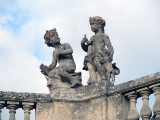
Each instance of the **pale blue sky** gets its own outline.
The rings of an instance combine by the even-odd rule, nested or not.
[[[47,47],[44,43],[43,36],[46,30],[56,28],[63,43],[68,42],[73,48],[74,52],[73,56],[77,65],[77,70],[82,72],[83,82],[85,85],[89,77],[88,72],[82,71],[83,64],[83,59],[86,54],[80,47],[80,42],[85,33],[89,39],[93,34],[90,29],[89,20],[89,16],[100,16],[106,20],[106,24],[105,31],[109,36],[115,51],[114,57],[114,61],[121,70],[121,74],[116,77],[116,84],[118,84],[160,71],[160,67],[159,63],[160,59],[160,51],[159,47],[160,43],[160,33],[159,35],[160,27],[160,1],[156,0],[152,1],[148,0],[100,0],[102,1],[94,0],[87,0],[89,1],[81,0],[77,1],[73,0],[47,0],[43,1],[35,0],[34,1],[30,0],[0,0],[0,67],[1,65],[0,74],[0,90],[4,91],[31,92],[47,93],[46,81],[43,75],[40,73],[39,66],[42,62],[48,66],[51,62],[53,48]],[[17,120],[21,120],[21,118],[17,118]]]

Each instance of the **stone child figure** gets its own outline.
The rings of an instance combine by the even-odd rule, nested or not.
[[[86,52],[87,52],[87,56],[85,56],[83,69],[85,70],[89,70],[90,78],[88,82],[88,84],[99,81],[100,80],[106,80],[110,81],[111,76],[112,78],[112,82],[114,85],[115,78],[115,74],[118,74],[119,70],[115,65],[115,64],[112,65],[114,50],[110,41],[108,35],[104,34],[104,30],[105,22],[101,17],[97,16],[95,17],[90,17],[90,19],[89,21],[91,26],[91,30],[95,33],[95,36],[94,34],[88,42],[88,40],[85,35],[81,42],[82,49]],[[113,69],[115,68],[116,70]]]
[[[71,88],[78,86],[76,85],[81,85],[81,78],[79,73],[79,76],[77,72],[77,74],[75,73],[74,72],[76,68],[76,66],[72,55],[73,51],[71,47],[68,43],[63,43],[65,44],[60,43],[60,39],[57,32],[55,28],[54,29],[47,31],[46,32],[44,36],[45,42],[46,45],[50,47],[54,47],[56,49],[53,52],[53,54],[52,63],[48,66],[41,64],[40,66],[41,72],[45,75],[47,79],[50,79],[54,81],[54,79],[58,79],[62,81],[62,82],[66,82],[71,84]],[[77,76],[77,75],[80,77],[77,79],[73,76]],[[59,66],[57,68],[56,66],[58,62]]]

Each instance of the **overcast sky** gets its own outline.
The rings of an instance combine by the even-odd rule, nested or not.
[[[131,80],[160,71],[160,48],[159,50],[160,42],[160,0],[100,0],[81,0],[77,1],[73,0],[47,0],[43,1],[37,0],[0,0],[0,76],[0,90],[3,91],[29,92],[42,93],[48,93],[48,89],[46,86],[46,80],[40,72],[39,67],[41,63],[48,65],[51,63],[53,48],[47,47],[44,43],[43,36],[46,30],[56,28],[59,34],[62,43],[69,43],[72,47],[74,51],[73,56],[75,60],[77,67],[76,71],[82,71],[83,84],[86,84],[89,77],[88,72],[82,70],[84,56],[87,54],[81,49],[80,42],[86,33],[88,40],[94,33],[90,31],[89,18],[91,16],[101,16],[106,22],[105,33],[109,35],[112,44],[114,48],[114,60],[121,71],[120,75],[116,76],[116,85]],[[17,120],[21,120],[19,117]]]

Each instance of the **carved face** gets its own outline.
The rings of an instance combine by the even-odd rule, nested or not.
[[[45,44],[47,44],[47,46],[52,47],[53,47],[58,44],[60,43],[60,37],[59,39],[58,34],[56,30],[57,29],[51,29],[53,30],[46,31],[45,36],[44,34]]]
[[[100,25],[95,22],[90,22],[91,28],[92,31],[95,32],[99,31],[100,28],[101,30],[101,25]]]

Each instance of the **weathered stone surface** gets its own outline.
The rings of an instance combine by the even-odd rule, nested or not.
[[[149,89],[147,87],[137,90],[138,93],[139,91],[142,97],[143,105],[140,112],[141,118],[145,120],[150,120],[150,119],[152,115],[152,111],[150,107],[148,102],[150,93]]]
[[[123,93],[133,90],[138,90],[136,89],[152,85],[160,82],[160,72],[159,72],[149,75],[133,80],[117,85],[109,88],[108,90],[108,94],[111,95],[119,93]]]
[[[136,107],[137,98],[137,94],[135,91],[131,91],[133,92],[130,92],[124,95],[127,96],[130,102],[130,109],[128,113],[127,120],[139,120],[139,114]]]
[[[138,95],[141,91],[145,90],[144,88],[146,87],[153,92],[152,89],[158,86],[160,86],[160,72],[134,80],[119,85],[113,86],[109,85],[107,81],[101,81],[98,83],[93,83],[89,85],[75,88],[74,89],[63,87],[65,88],[53,87],[50,90],[50,94],[23,93],[9,92],[0,91],[0,100],[3,101],[7,101],[5,105],[6,106],[8,102],[9,101],[18,102],[20,106],[18,107],[21,107],[23,102],[29,102],[34,103],[34,109],[35,107],[35,103],[37,103],[36,108],[36,120],[64,120],[62,119],[69,120],[104,120],[127,120],[127,116],[129,109],[129,101],[125,96],[124,98],[123,94],[128,95],[133,93],[137,93]],[[140,94],[139,96],[136,97],[140,97]]]
[[[89,85],[80,87],[74,89],[58,87],[54,88],[53,86],[50,90],[50,92],[52,100],[58,100],[75,101],[83,101],[99,97],[100,96],[106,95],[110,96],[112,95],[124,93],[132,90],[133,91],[139,88],[140,88],[152,85],[158,82],[160,82],[160,78],[158,76],[160,75],[159,71],[158,73],[153,74],[134,80],[124,83],[114,86],[108,82],[104,80],[101,81],[97,83],[93,83]],[[139,95],[138,97],[140,97]]]
[[[71,87],[71,88],[79,86],[82,86],[81,81],[81,75],[80,71],[79,73],[74,72],[76,68],[76,64],[75,63],[72,55],[73,51],[71,46],[67,43],[62,44],[61,42],[60,44],[60,39],[58,34],[56,28],[55,28],[51,30],[47,30],[44,36],[45,41],[45,45],[46,43],[48,47],[54,47],[55,49],[53,52],[52,63],[48,66],[41,64],[40,67],[42,74],[44,74],[47,80],[47,85],[50,89],[50,86],[67,87]],[[57,62],[60,65],[58,66],[57,67]]]
[[[129,109],[129,104],[127,100],[120,94],[117,95],[113,96],[106,97],[108,96],[102,96],[98,98],[92,99],[88,101],[82,102],[77,102],[79,101],[74,102],[56,101],[52,103],[38,103],[37,105],[36,116],[36,120],[53,120],[54,117],[54,120],[126,120],[127,115],[126,113]]]
[[[10,101],[21,101],[38,102],[51,102],[51,98],[53,100],[70,100],[68,101],[75,100],[81,100],[79,101],[87,100],[101,96],[106,95],[111,96],[115,94],[125,93],[126,92],[132,90],[136,90],[136,89],[148,86],[155,86],[156,83],[160,82],[160,72],[159,72],[137,79],[114,86],[110,86],[107,81],[101,81],[98,83],[94,83],[90,85],[80,87],[72,89],[68,88],[53,87],[49,90],[51,94],[48,94],[32,93],[18,92],[0,91],[0,100],[5,101],[9,100]]]
[[[37,106],[36,116],[36,120],[53,120],[54,117],[54,120],[106,120],[106,114],[107,116],[106,103],[107,101],[105,97],[102,97],[102,98],[91,100],[93,101],[87,102],[62,102],[44,103],[38,103]],[[43,112],[42,110],[43,108]]]
[[[34,103],[32,103],[22,102],[24,113],[24,120],[30,120],[30,113],[32,112],[29,112],[33,109]]]
[[[92,32],[94,32],[94,34],[90,39],[89,41],[85,35],[81,42],[81,46],[84,51],[88,53],[87,54],[84,59],[84,66],[82,69],[87,71],[88,69],[89,71],[89,75],[90,75],[89,79],[87,83],[90,84],[97,82],[101,80],[105,80],[110,81],[111,77],[112,79],[111,81],[113,85],[115,81],[115,75],[118,75],[120,72],[119,68],[117,68],[115,63],[112,64],[113,57],[114,51],[113,47],[111,43],[108,35],[106,35],[104,29],[105,25],[105,21],[102,17],[98,16],[94,16],[96,17],[90,17],[89,20],[91,27]]]
[[[19,106],[19,102],[9,102],[11,101],[7,102],[8,106],[7,104],[7,109],[9,109],[9,111],[10,115],[9,120],[16,120],[15,116],[16,112],[16,109],[20,108],[17,106]]]
[[[85,101],[102,96],[108,93],[108,87],[113,85],[108,83],[110,82],[108,82],[104,80],[98,83],[94,83],[86,86],[79,87],[74,89],[66,88],[59,87],[55,88],[52,88],[50,91],[51,97],[54,102],[54,100],[58,100],[75,101]]]
[[[19,101],[23,102],[21,101],[28,102],[26,101],[31,102],[39,102],[37,101],[46,102],[51,102],[51,99],[49,94],[32,93],[17,92],[2,91],[0,91],[0,100],[9,101]]]
[[[115,94],[117,95],[109,96],[108,99],[108,120],[127,120],[127,116],[126,112],[127,114],[129,110],[129,101],[121,94]]]

